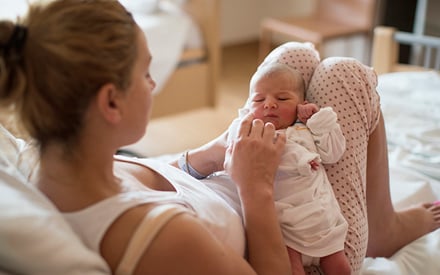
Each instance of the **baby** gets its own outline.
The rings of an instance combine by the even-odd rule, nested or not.
[[[305,274],[303,266],[312,265],[319,265],[325,274],[350,274],[351,270],[349,263],[344,253],[344,243],[348,225],[341,212],[322,163],[336,163],[345,151],[345,139],[338,123],[336,113],[329,107],[319,109],[316,105],[305,101],[305,83],[301,74],[287,65],[275,62],[261,65],[253,76],[250,82],[250,95],[244,108],[239,111],[240,117],[249,112],[266,123],[272,123],[278,131],[286,131],[287,142],[277,174],[275,184],[275,198],[282,230],[291,261],[294,274]],[[238,130],[239,118],[231,126],[229,130],[229,142],[233,142]]]

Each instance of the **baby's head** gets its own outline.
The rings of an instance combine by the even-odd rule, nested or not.
[[[250,93],[245,108],[248,111],[253,113],[255,118],[261,119],[265,122],[271,122],[275,125],[276,129],[282,129],[290,126],[297,120],[297,114],[296,110],[298,104],[304,102],[305,92],[305,84],[301,73],[282,63],[269,63],[259,67],[251,79],[250,84]]]
[[[302,76],[301,72],[298,71],[285,64],[279,63],[266,63],[268,64],[260,65],[251,78],[249,88],[250,95],[249,97],[250,99],[257,90],[260,83],[269,83],[267,82],[275,79],[282,83],[285,87],[294,91],[304,100],[305,92],[305,82]]]
[[[302,88],[297,88],[303,92],[297,94],[297,104],[303,102],[305,96],[304,94],[308,87],[310,81],[316,68],[320,62],[319,54],[311,43],[292,42],[288,42],[279,46],[270,52],[258,68],[257,71],[252,78],[250,84],[250,95],[248,100],[243,108],[239,110],[240,115],[242,115],[249,112],[253,102],[252,96],[256,95],[255,91],[259,80],[265,78],[272,79],[278,75],[274,72],[280,70],[279,72],[281,76],[281,71],[288,72],[286,68],[290,68],[292,74],[290,79],[293,81],[298,80],[296,83],[302,83]],[[290,119],[291,123],[287,125],[288,122],[280,124],[279,126],[275,125],[278,129],[288,127],[295,121],[297,116],[296,111],[296,104],[291,110],[293,113]],[[275,85],[268,85],[274,87],[278,84],[276,82]]]
[[[297,71],[301,73],[303,80],[304,78],[305,89],[307,89],[310,81],[316,68],[320,62],[320,58],[319,53],[315,48],[313,44],[308,42],[303,43],[301,42],[288,42],[279,46],[269,53],[259,67],[265,66],[271,63],[279,63],[284,64]]]

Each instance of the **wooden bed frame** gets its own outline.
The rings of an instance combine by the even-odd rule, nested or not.
[[[220,4],[220,0],[187,0],[184,5],[184,9],[191,15],[194,21],[200,28],[204,41],[204,49],[193,49],[185,50],[182,55],[180,63],[178,67],[164,86],[154,98],[152,118],[174,114],[202,107],[214,107],[216,102],[217,83],[220,65],[219,19]]]
[[[378,74],[402,71],[411,71],[440,70],[440,37],[436,37],[424,35],[417,35],[412,33],[402,32],[392,27],[379,26],[375,28],[374,33],[371,64]],[[399,45],[409,45],[418,49],[423,59],[419,63],[411,64],[401,64],[398,59],[399,55]]]

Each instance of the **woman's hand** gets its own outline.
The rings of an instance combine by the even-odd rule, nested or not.
[[[206,145],[208,149],[209,154],[209,158],[212,165],[213,172],[222,170],[224,169],[223,164],[225,159],[225,155],[227,146],[228,131],[226,131]]]
[[[254,194],[252,190],[266,192],[268,191],[273,192],[273,181],[279,164],[286,139],[284,134],[276,134],[274,125],[270,123],[264,124],[263,120],[254,119],[252,114],[248,114],[242,121],[238,131],[238,135],[226,151],[225,162],[225,169],[237,185],[242,194],[240,195]]]
[[[219,136],[213,140],[197,148],[188,151],[187,161],[199,174],[207,176],[217,171],[223,170],[223,163],[224,163],[227,139],[228,132],[226,131]],[[173,160],[170,164],[178,167],[178,160]]]
[[[273,189],[275,176],[286,140],[285,134],[276,135],[274,124],[269,123],[265,124],[262,120],[254,119],[250,113],[241,122],[237,136],[226,151],[225,162],[225,169],[237,185],[241,202],[248,247],[248,261],[259,274],[291,274],[290,264],[282,235],[274,202]]]

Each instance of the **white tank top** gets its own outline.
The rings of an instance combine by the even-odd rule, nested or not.
[[[130,191],[110,197],[79,211],[63,213],[63,215],[87,246],[98,253],[100,252],[100,243],[105,233],[111,224],[124,212],[129,209],[142,204],[153,203],[163,204],[172,203],[181,205],[195,213],[207,227],[209,231],[215,235],[221,242],[227,244],[241,255],[244,255],[245,247],[245,237],[244,228],[240,216],[220,197],[213,191],[207,187],[201,182],[195,179],[184,172],[164,162],[151,159],[140,159],[117,156],[114,158],[129,162],[140,164],[155,171],[169,181],[176,191],[159,191],[146,188],[146,191]]]

